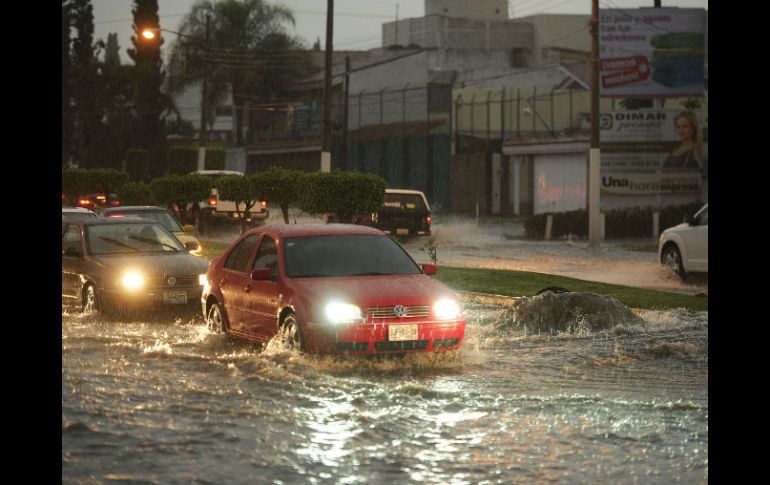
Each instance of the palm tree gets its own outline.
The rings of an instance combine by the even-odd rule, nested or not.
[[[208,70],[208,92],[206,120],[208,125],[213,124],[214,107],[222,103],[230,92],[235,106],[241,108],[251,103],[264,103],[285,99],[292,82],[307,76],[315,69],[301,39],[286,33],[285,28],[286,24],[294,25],[294,16],[288,8],[269,4],[263,0],[198,0],[180,23],[180,34],[173,44],[169,68],[169,87],[171,92],[178,92],[188,85],[202,78],[204,62]],[[236,116],[236,145],[242,145],[242,116]],[[206,17],[210,19],[208,38],[206,42]]]

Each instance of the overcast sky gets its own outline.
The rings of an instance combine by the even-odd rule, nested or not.
[[[335,0],[334,5],[335,14],[333,46],[335,50],[362,50],[381,46],[381,24],[395,19],[397,10],[399,19],[424,16],[424,0]],[[129,62],[126,49],[131,47],[133,0],[92,0],[96,38],[106,40],[108,33],[117,32],[123,62]],[[283,4],[294,11],[296,22],[294,33],[304,38],[310,47],[320,37],[322,47],[325,42],[326,0],[277,0],[271,3]],[[542,13],[590,14],[591,0],[509,0],[509,11],[514,18]],[[161,28],[174,31],[195,0],[158,0]],[[652,7],[655,0],[599,0],[600,8],[627,8]],[[708,8],[708,0],[662,0],[662,7]],[[170,47],[172,34],[166,34],[167,39],[164,50]]]

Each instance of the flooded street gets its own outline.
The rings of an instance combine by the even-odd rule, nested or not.
[[[392,360],[337,359],[297,355],[274,341],[264,349],[208,332],[200,317],[155,318],[151,321],[119,321],[76,314],[62,316],[62,483],[602,483],[706,483],[708,479],[708,313],[637,312],[644,324],[632,327],[621,324],[607,330],[569,334],[529,334],[504,325],[502,307],[467,303],[468,332],[462,349],[455,354],[414,355]]]

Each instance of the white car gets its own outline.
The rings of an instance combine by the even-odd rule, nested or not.
[[[687,217],[683,223],[667,229],[662,232],[659,239],[658,256],[661,263],[675,271],[680,277],[685,278],[688,273],[708,273],[708,203],[695,214],[691,221]]]
[[[87,220],[98,216],[96,213],[89,209],[81,207],[62,207],[62,223],[70,221],[78,221]]]

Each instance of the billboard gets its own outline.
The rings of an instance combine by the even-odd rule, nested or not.
[[[601,171],[600,195],[644,195],[667,194],[678,195],[697,194],[701,189],[701,176],[697,173],[678,172],[668,173],[621,172]]]
[[[678,109],[638,109],[640,110],[613,111],[602,113],[599,120],[600,132],[600,170],[621,170],[649,172],[661,171],[665,172],[678,171],[693,172],[699,175],[706,166],[707,156],[707,143],[704,117],[700,110],[691,111]]]
[[[636,9],[600,9],[599,17],[599,90],[602,97],[669,97],[704,96],[706,18],[704,9],[684,8],[640,8]]]

